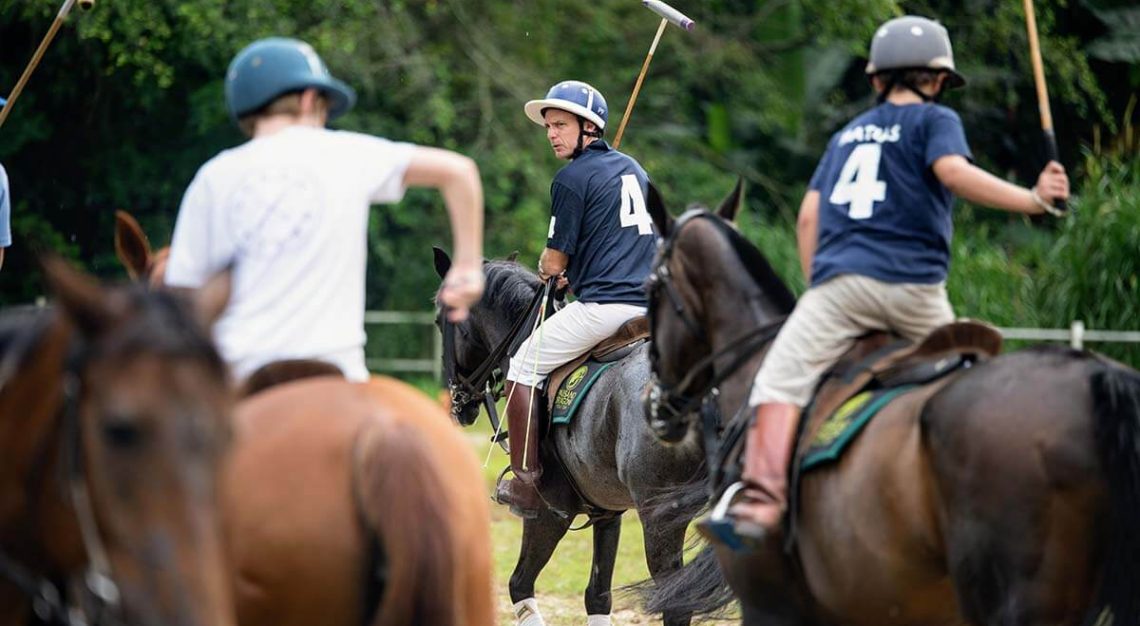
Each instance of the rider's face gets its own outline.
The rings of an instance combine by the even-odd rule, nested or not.
[[[556,157],[560,159],[571,159],[578,143],[580,128],[577,116],[566,111],[551,108],[546,110],[544,114],[545,125],[547,136]]]

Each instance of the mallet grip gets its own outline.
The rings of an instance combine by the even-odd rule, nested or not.
[[[673,24],[687,31],[693,30],[695,23],[694,21],[666,3],[660,0],[643,0],[643,4],[648,8]]]
[[[1038,100],[1040,119],[1044,137],[1047,160],[1060,162],[1044,70],[1036,22],[1033,0],[1023,0],[1027,27],[1027,32],[1030,49],[1030,55]],[[1067,211],[1067,202],[1057,199],[1054,204],[1061,211]]]

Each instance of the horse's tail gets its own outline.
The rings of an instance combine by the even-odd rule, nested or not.
[[[625,590],[638,596],[646,612],[660,614],[667,611],[673,614],[716,617],[726,610],[735,598],[719,565],[712,547],[698,539],[699,543],[703,546],[698,554],[680,568],[654,578],[630,585]],[[641,516],[667,516],[688,521],[707,503],[708,495],[707,479],[700,479],[665,489],[639,510]]]
[[[1099,603],[1087,620],[1089,624],[1112,624],[1116,626],[1140,626],[1140,594],[1136,593],[1135,583],[1140,577],[1140,520],[1140,375],[1123,367],[1110,365],[1091,375],[1090,383],[1095,422],[1094,427],[1098,453],[1110,491],[1112,527],[1103,571]]]
[[[483,491],[479,472],[471,472],[451,447],[458,433],[436,432],[431,415],[422,415],[420,424],[407,420],[386,420],[365,430],[357,441],[357,492],[364,519],[379,541],[383,561],[382,598],[379,607],[365,607],[375,615],[372,626],[405,626],[411,624],[430,624],[434,626],[483,626],[493,621],[490,547],[471,544],[489,543],[489,518],[486,505],[471,504]],[[455,481],[456,471],[467,473],[466,480]],[[475,494],[461,493],[473,487]]]

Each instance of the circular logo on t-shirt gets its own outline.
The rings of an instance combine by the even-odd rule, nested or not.
[[[283,167],[253,172],[235,188],[228,203],[228,222],[238,247],[248,256],[270,256],[279,254],[284,247],[306,236],[310,236],[317,225],[323,197],[320,187],[302,168]]]

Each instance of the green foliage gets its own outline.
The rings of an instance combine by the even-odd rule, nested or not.
[[[221,78],[236,50],[262,35],[281,34],[307,39],[360,95],[359,106],[337,126],[464,152],[479,162],[486,196],[487,256],[502,257],[517,249],[531,265],[544,245],[550,181],[562,163],[552,157],[541,130],[522,115],[522,104],[564,77],[588,80],[608,96],[615,130],[659,20],[632,0],[568,3],[563,0],[198,0],[153,0],[149,3],[99,2],[94,11],[73,13],[1,130],[0,156],[13,182],[15,244],[0,275],[0,302],[27,301],[41,292],[29,254],[32,244],[63,250],[103,275],[123,275],[110,250],[115,208],[134,212],[157,247],[168,242],[180,196],[199,165],[241,139],[223,110]],[[722,196],[739,174],[748,181],[750,208],[743,225],[795,287],[803,288],[794,245],[794,218],[804,186],[830,134],[871,102],[862,69],[869,39],[882,21],[909,11],[937,17],[948,25],[969,87],[947,100],[962,113],[975,154],[990,168],[1031,182],[1041,165],[1037,116],[1020,3],[1001,0],[679,0],[673,4],[698,21],[694,33],[668,28],[656,54],[621,148],[640,160],[669,199],[712,201]],[[1095,145],[1100,128],[1116,137],[1140,75],[1135,59],[1122,52],[1134,37],[1133,3],[1120,0],[1037,1],[1039,25],[1062,148],[1071,166],[1080,155],[1068,153],[1078,140]],[[1106,192],[1136,193],[1122,171],[1090,162],[1080,206],[1098,206],[1061,225],[1042,228],[989,212],[959,211],[953,291],[963,313],[1014,323],[1042,306],[1033,298],[1008,296],[1039,288],[1043,269],[1061,261],[1053,240],[1078,242],[1069,228],[1112,205]],[[374,210],[369,226],[368,307],[426,310],[438,282],[431,265],[430,246],[452,247],[445,213],[438,193],[413,192],[401,203]],[[52,2],[0,1],[0,93],[13,84],[58,10]],[[415,330],[396,331],[380,353],[404,357],[403,347],[423,345]]]

